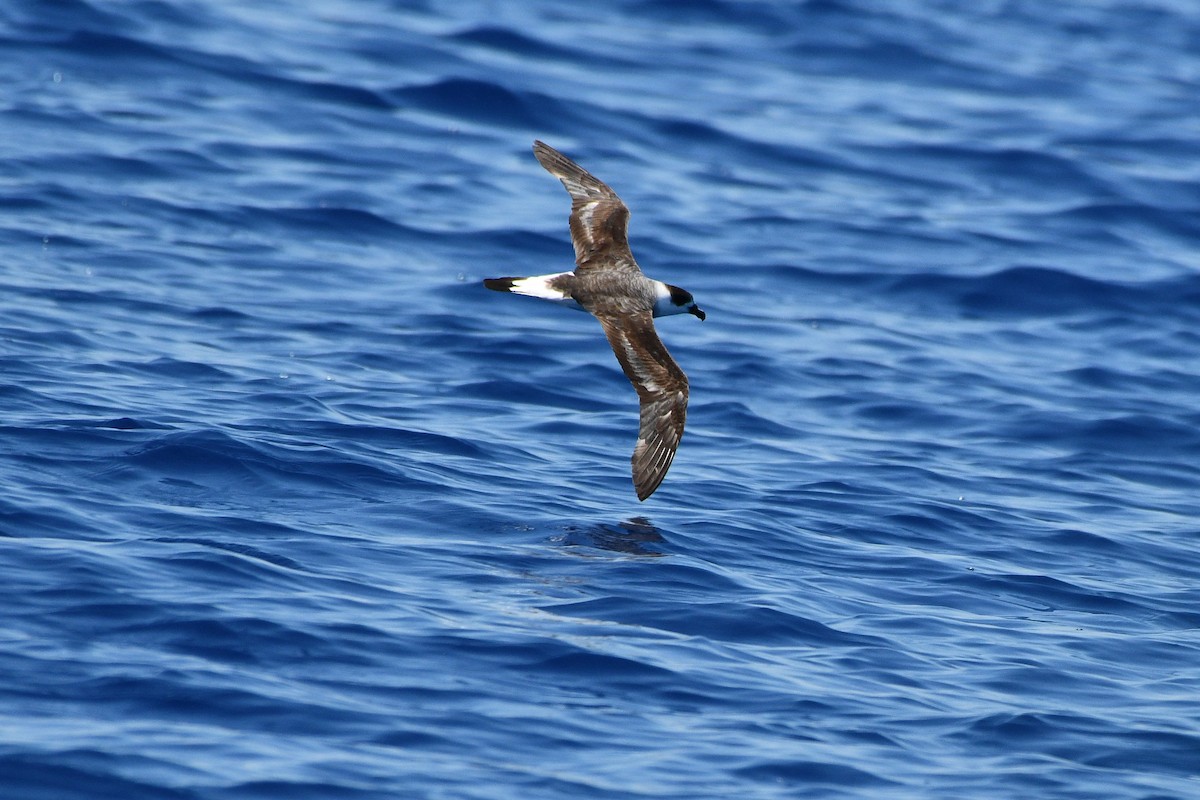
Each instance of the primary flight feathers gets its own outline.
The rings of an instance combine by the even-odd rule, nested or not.
[[[576,257],[575,271],[538,276],[485,279],[486,288],[546,299],[589,312],[598,318],[623,371],[636,390],[640,400],[639,435],[632,458],[633,483],[639,500],[645,500],[658,488],[672,462],[685,425],[689,388],[687,378],[659,339],[652,318],[689,312],[702,320],[706,317],[687,290],[645,277],[631,254],[627,238],[629,211],[613,190],[561,153],[538,140],[533,147],[534,154],[547,171],[559,178],[573,200],[569,224]]]

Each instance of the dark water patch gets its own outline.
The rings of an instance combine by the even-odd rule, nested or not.
[[[151,299],[126,289],[106,288],[78,288],[48,287],[34,290],[30,292],[31,297],[43,298],[68,307],[80,307],[80,313],[86,313],[88,306],[110,307],[115,306],[124,310],[137,312],[141,314],[171,316],[177,312],[177,308],[169,299]]]
[[[77,29],[58,42],[58,48],[74,57],[87,59],[88,63],[103,64],[108,71],[115,70],[118,65],[126,69],[136,65],[155,65],[161,70],[178,61],[172,51],[131,35],[118,34],[111,26],[106,30],[99,28],[93,30]]]
[[[903,74],[905,85],[922,84],[928,86],[952,86],[959,90],[969,89],[978,92],[1004,92],[1017,83],[1012,76],[983,64],[957,59],[946,48],[932,48],[896,40],[880,41],[859,34],[836,31],[828,40],[814,41],[811,33],[804,36],[801,43],[786,48],[806,70],[817,74],[850,75],[876,81],[893,81]],[[1070,89],[1071,85],[1061,80],[1019,80],[1025,89],[1061,93]]]
[[[1166,730],[1123,731],[1116,741],[1079,757],[1087,765],[1106,769],[1143,771],[1177,775],[1194,779],[1200,776],[1200,768],[1195,757],[1200,745],[1200,735]]]
[[[838,763],[806,760],[788,761],[780,760],[776,761],[764,760],[737,770],[737,774],[757,781],[769,781],[777,785],[800,787],[872,787],[895,786],[895,782],[854,767]],[[814,791],[814,788],[806,788],[806,791]]]
[[[1093,421],[1077,431],[1078,443],[1083,446],[1101,452],[1120,451],[1127,454],[1154,455],[1161,457],[1166,453],[1173,452],[1182,455],[1200,455],[1200,433],[1194,424],[1147,415],[1129,415]]]
[[[986,575],[978,572],[960,575],[951,579],[953,583],[977,585],[1018,601],[1045,610],[1069,610],[1097,614],[1114,614],[1137,619],[1145,614],[1145,607],[1114,591],[1097,591],[1073,584],[1067,581],[1044,575]]]
[[[332,445],[340,447],[352,443],[402,451],[416,451],[468,458],[479,458],[485,454],[480,446],[470,439],[431,432],[392,427],[373,426],[322,422],[305,426],[313,435],[320,434]]]
[[[913,275],[889,280],[890,290],[901,296],[924,295],[952,300],[965,314],[987,316],[1093,315],[1104,311],[1134,315],[1152,307],[1158,313],[1192,315],[1188,302],[1200,289],[1200,283],[1191,278],[1134,285],[1094,279],[1055,268],[1040,266],[1018,266],[976,277],[957,277],[928,274]],[[870,276],[860,276],[857,281],[870,281]]]
[[[188,312],[189,316],[197,320],[228,325],[250,321],[252,317],[240,310],[224,306],[210,306],[206,307],[193,309]]]
[[[67,539],[100,537],[102,533],[93,521],[81,516],[72,510],[67,510],[34,504],[25,500],[20,502],[0,502],[0,536],[12,538],[62,538]]]
[[[187,620],[181,618],[147,623],[126,624],[109,635],[129,643],[194,656],[229,665],[255,666],[289,664],[299,660],[308,661],[313,670],[335,664],[351,667],[373,663],[367,654],[346,649],[325,637],[263,619],[250,618],[209,617],[202,619]]]
[[[738,137],[725,132],[709,122],[677,119],[658,120],[654,129],[665,140],[686,142],[689,148],[701,148],[708,146],[720,145],[724,147],[740,144],[744,146],[750,144]]]
[[[237,722],[243,730],[276,733],[303,731],[306,735],[335,734],[342,726],[362,719],[360,714],[318,702],[321,698],[274,698],[268,693],[233,685],[234,681],[224,681],[218,676],[167,670],[156,675],[103,677],[83,682],[72,694],[110,712],[138,710],[155,718],[182,721],[192,724],[212,724],[224,719]],[[325,711],[319,719],[308,717],[312,712]]]
[[[597,411],[606,406],[619,402],[611,399],[606,404],[597,398],[585,396],[582,392],[565,391],[538,385],[532,385],[525,381],[507,380],[491,380],[459,386],[457,390],[461,396],[501,401],[507,403],[551,407],[579,411]]]
[[[628,682],[654,682],[655,679],[669,676],[671,671],[626,658],[593,652],[579,651],[546,659],[537,665],[538,670],[578,676],[604,674],[606,683],[620,684]]]
[[[167,76],[177,79],[183,75],[211,79],[215,76],[227,79],[241,92],[254,89],[307,101],[383,111],[391,110],[392,105],[383,95],[360,86],[330,81],[295,79],[251,59],[229,53],[214,53],[186,47],[177,42],[167,45],[119,32],[111,25],[104,29],[79,29],[57,40],[54,45],[75,62],[104,63],[104,72],[114,74],[119,68],[127,76],[132,69],[139,74]]]
[[[11,797],[26,800],[135,800],[157,798],[164,800],[196,800],[200,796],[192,790],[167,787],[155,778],[138,779],[124,775],[128,765],[126,756],[90,750],[63,750],[33,754],[8,753],[0,754],[0,775],[4,775],[6,790]]]
[[[40,413],[45,407],[48,401],[46,395],[28,388],[17,386],[8,386],[0,385],[0,398],[4,403],[10,414],[20,412],[33,412]],[[4,360],[0,359],[0,369]]]
[[[740,385],[749,387],[756,386],[766,387],[773,384],[778,375],[778,365],[771,359],[764,358],[757,352],[747,354],[739,354],[735,357],[726,356],[723,360],[721,368],[721,381],[736,382]],[[745,406],[741,406],[741,410],[745,410]]]
[[[105,428],[117,430],[170,430],[172,426],[158,423],[151,420],[142,420],[126,417],[104,420],[84,420],[72,421],[65,423],[68,427],[89,428]]]
[[[1090,365],[1069,370],[1064,373],[1069,379],[1092,389],[1100,389],[1113,392],[1123,392],[1136,385],[1157,390],[1172,390],[1182,388],[1193,381],[1200,381],[1200,378],[1174,370],[1166,370],[1156,373],[1143,370],[1137,372],[1115,369],[1109,365]]]
[[[38,350],[49,351],[61,351],[63,347],[83,349],[91,346],[91,341],[82,334],[72,330],[66,329],[33,330],[25,329],[8,329],[10,341],[15,344],[19,343],[24,348],[32,347]],[[9,387],[15,390],[22,387]]]
[[[1194,242],[1200,232],[1200,224],[1196,220],[1196,208],[1184,209],[1184,213],[1171,209],[1163,209],[1140,203],[1116,202],[1097,202],[1093,201],[1050,215],[1059,220],[1071,223],[1085,223],[1087,229],[1113,227],[1120,231],[1135,224],[1176,237],[1182,242]]]
[[[522,31],[495,25],[480,25],[453,34],[453,39],[471,44],[481,45],[491,49],[508,53],[523,58],[551,59],[564,61],[583,60],[578,50],[541,39],[535,38]],[[594,63],[598,60],[604,60],[613,65],[632,63],[611,56],[607,59],[597,56],[589,56],[586,60],[590,63]]]
[[[187,149],[167,147],[150,147],[139,151],[139,155],[144,159],[167,171],[176,178],[187,176],[197,177],[202,176],[206,178],[214,175],[225,174],[229,175],[237,173],[235,169],[201,152]]]
[[[1108,537],[1084,530],[1066,529],[1057,531],[1052,534],[1052,540],[1064,550],[1075,550],[1105,554],[1109,557],[1118,557],[1129,552],[1127,546]]]
[[[877,150],[878,154],[892,163],[893,168],[940,172],[952,169],[965,175],[980,176],[991,184],[1011,185],[1015,189],[1050,191],[1054,197],[1066,191],[1076,196],[1085,193],[1091,196],[1116,196],[1109,188],[1075,158],[1051,151],[1010,148],[990,148],[950,144],[897,146],[893,144]]]
[[[533,91],[514,91],[496,82],[462,78],[448,78],[420,86],[393,89],[389,94],[400,107],[412,107],[474,122],[530,130],[560,131],[562,123],[557,117],[575,118],[576,114],[562,106],[555,98]]]
[[[414,233],[412,229],[364,209],[327,207],[264,207],[244,206],[234,212],[259,226],[268,225],[279,229],[343,240],[355,236],[368,236],[376,239],[383,238],[394,240],[406,238]]]
[[[208,473],[238,479],[254,479],[253,467],[267,464],[272,460],[258,449],[216,431],[171,433],[128,451],[128,458],[135,465],[178,477],[201,475]]]
[[[93,179],[102,177],[112,180],[123,180],[151,182],[171,180],[179,177],[177,173],[157,160],[138,157],[120,156],[98,153],[87,153],[74,158],[65,158],[58,154],[38,159],[31,159],[22,164],[25,169],[42,173],[53,171],[49,167],[74,171]]]
[[[1131,730],[1112,721],[1066,714],[1025,712],[994,714],[974,722],[968,732],[978,750],[998,752],[1002,747],[1020,751],[1034,750],[1091,767],[1193,776],[1198,772],[1191,754],[1196,750],[1196,736],[1165,730]]]
[[[639,16],[681,26],[686,25],[706,26],[715,25],[731,30],[752,31],[762,34],[778,33],[785,21],[786,9],[777,10],[769,5],[742,7],[719,0],[682,0],[678,3],[667,0],[639,0],[631,5],[631,11]]]
[[[406,473],[408,464],[417,460],[413,455],[399,464],[382,463],[375,459],[343,456],[320,445],[290,443],[282,445],[237,438],[215,431],[195,431],[167,434],[128,450],[120,461],[106,470],[111,479],[139,486],[171,480],[183,482],[174,485],[195,490],[226,492],[228,497],[248,498],[271,487],[289,492],[319,491],[366,496],[385,487],[398,490],[404,487],[415,488],[427,484],[428,478]]]
[[[961,420],[959,416],[946,413],[941,410],[921,405],[891,402],[856,404],[855,413],[867,420],[880,426],[907,430],[920,429],[944,429]]]
[[[1143,463],[1123,463],[1119,464],[1105,463],[1094,458],[1089,459],[1097,473],[1117,476],[1124,480],[1162,489],[1167,489],[1182,492],[1190,491],[1200,473],[1200,468],[1195,465],[1194,460],[1186,457],[1174,462],[1165,461],[1155,455],[1147,458]]]
[[[740,436],[763,437],[759,443],[767,443],[773,440],[782,441],[793,440],[796,430],[783,423],[765,418],[740,402],[726,401],[702,403],[693,411],[693,415],[702,414],[714,421],[713,425],[719,429],[740,431]]]
[[[693,603],[683,607],[675,604],[632,605],[624,599],[616,597],[549,607],[557,614],[600,619],[663,630],[690,636],[702,636],[716,640],[759,644],[794,645],[849,646],[870,644],[869,638],[841,632],[817,622],[772,608],[740,603]]]
[[[233,783],[228,786],[205,791],[203,797],[207,800],[271,800],[282,797],[292,798],[299,800],[367,800],[377,794],[375,790],[368,787],[342,784],[332,781],[265,779]]]
[[[585,546],[637,556],[655,556],[662,555],[665,542],[662,532],[644,517],[637,517],[612,525],[603,524],[583,527],[568,526],[560,539],[565,546]]]
[[[303,80],[290,77],[274,68],[279,65],[263,66],[253,59],[227,53],[212,53],[176,47],[171,50],[172,56],[182,64],[198,68],[203,72],[224,76],[240,87],[249,86],[275,94],[316,102],[381,111],[391,111],[392,105],[381,93],[352,84],[318,80]],[[292,117],[293,122],[303,118]]]
[[[1045,411],[1039,414],[1014,415],[996,428],[1002,435],[1032,443],[1053,444],[1080,456],[1102,454],[1113,455],[1120,454],[1127,458],[1144,458],[1155,457],[1166,467],[1172,464],[1168,457],[1184,463],[1200,450],[1200,434],[1188,418],[1167,418],[1146,414],[1095,417],[1074,412],[1069,413]],[[1125,466],[1140,466],[1126,461]]]
[[[1099,719],[1064,714],[1026,712],[992,714],[972,722],[968,730],[968,735],[980,735],[981,741],[989,740],[993,747],[1009,746],[1026,747],[1033,745],[1044,746],[1070,739],[1069,731],[1083,732],[1094,737],[1114,733],[1114,726]]]
[[[207,381],[227,381],[232,377],[228,372],[206,363],[184,361],[169,357],[162,357],[146,362],[132,362],[122,361],[114,362],[114,366],[122,373],[139,373],[150,377],[188,382]]]
[[[444,748],[453,744],[444,737],[431,730],[413,727],[413,728],[395,729],[372,739],[372,743],[384,747],[393,747],[405,750],[439,748]]]
[[[270,91],[282,91],[308,101],[316,101],[333,105],[346,106],[381,112],[391,112],[395,106],[383,94],[359,86],[321,81],[307,81],[281,78],[259,74],[254,77],[259,86]],[[242,78],[245,74],[235,67],[227,73],[230,78]]]
[[[28,6],[22,5],[13,6],[5,10],[4,19],[15,27],[26,28],[29,33],[58,34],[66,27],[88,27],[102,30],[122,27],[123,18],[84,0],[64,0],[52,8],[35,5]]]

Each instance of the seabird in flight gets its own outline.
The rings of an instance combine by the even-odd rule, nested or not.
[[[684,429],[689,390],[688,380],[658,337],[652,319],[686,312],[705,320],[705,315],[687,290],[646,277],[634,259],[627,240],[629,210],[612,189],[558,151],[537,140],[532,149],[542,166],[561,181],[573,200],[569,224],[576,257],[575,271],[538,276],[485,279],[486,288],[550,300],[594,315],[599,321],[624,372],[640,397],[640,422],[637,442],[631,459],[634,486],[639,500],[645,500],[658,488],[671,464]]]

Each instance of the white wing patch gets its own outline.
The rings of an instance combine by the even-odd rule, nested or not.
[[[594,217],[599,201],[593,200],[580,206],[578,212],[580,224],[580,233],[586,237],[589,244],[594,244],[594,238],[592,231]]]

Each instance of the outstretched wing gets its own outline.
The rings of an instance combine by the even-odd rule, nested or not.
[[[561,153],[540,141],[535,141],[533,148],[534,154],[546,170],[560,179],[572,198],[572,211],[569,224],[576,256],[577,272],[585,270],[593,263],[602,262],[607,269],[620,266],[640,272],[630,252],[627,236],[629,210],[612,189]]]
[[[640,421],[638,439],[631,461],[634,484],[639,500],[645,500],[658,488],[671,464],[684,430],[689,390],[687,377],[672,358],[656,333],[650,311],[630,315],[598,317],[624,372],[637,391],[640,401]]]

